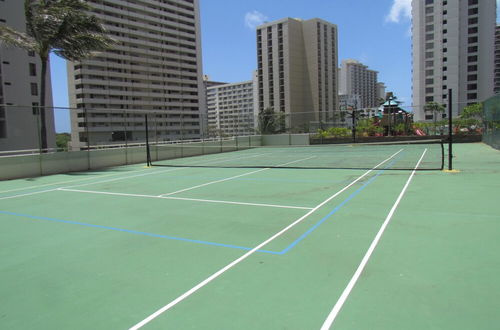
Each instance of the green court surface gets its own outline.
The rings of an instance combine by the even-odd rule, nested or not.
[[[389,170],[404,158],[383,156],[378,167],[371,170],[340,169],[160,167],[126,166],[97,171],[74,173],[0,182],[0,329],[255,329],[499,329],[500,263],[500,151],[479,143],[454,145],[454,166],[460,172]],[[226,153],[193,158],[193,162],[230,159],[242,153]],[[411,167],[416,167],[420,157],[413,157]],[[422,164],[428,161],[423,153]]]

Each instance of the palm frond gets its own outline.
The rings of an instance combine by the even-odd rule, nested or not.
[[[36,43],[34,39],[28,35],[5,25],[0,25],[0,44],[5,44],[3,45],[9,46],[16,47],[32,51],[35,50],[36,52]]]

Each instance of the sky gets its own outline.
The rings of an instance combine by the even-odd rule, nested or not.
[[[257,65],[256,50],[256,26],[286,17],[306,19],[319,18],[337,25],[338,31],[339,66],[343,59],[356,59],[372,69],[378,71],[378,81],[386,83],[386,91],[391,91],[406,106],[411,106],[411,0],[200,0],[200,7],[202,44],[203,74],[209,75],[211,80],[231,83],[250,80]],[[54,106],[68,107],[66,74],[64,61],[52,55],[51,59]],[[69,118],[66,112],[56,110],[56,132],[70,132]]]

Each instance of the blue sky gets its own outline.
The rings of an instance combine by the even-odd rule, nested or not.
[[[267,21],[271,21],[287,17],[306,19],[320,18],[338,25],[339,66],[342,59],[349,58],[359,60],[370,68],[379,72],[378,79],[386,84],[388,91],[392,91],[404,105],[411,105],[411,21],[410,17],[411,0],[200,0],[202,40],[203,73],[209,75],[212,80],[227,82],[234,82],[250,80],[252,76],[252,71],[256,69],[256,41],[255,26]],[[52,77],[54,100],[54,105],[64,107],[68,105],[66,83],[65,62],[52,56]],[[69,120],[67,114],[57,110],[56,115],[56,130],[60,132],[69,131]]]

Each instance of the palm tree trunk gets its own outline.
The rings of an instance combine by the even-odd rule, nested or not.
[[[46,80],[48,61],[48,56],[40,56],[41,62],[41,71],[40,94],[40,119],[41,125],[40,129],[41,141],[41,148],[42,152],[47,152],[48,145],[47,140],[46,114],[45,110],[46,102]]]

